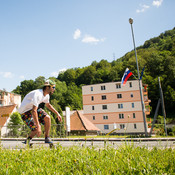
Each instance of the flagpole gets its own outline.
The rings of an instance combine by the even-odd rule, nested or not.
[[[131,23],[131,27],[133,42],[134,48],[136,60],[137,68],[138,75],[139,87],[141,99],[142,109],[143,116],[144,126],[145,132],[145,136],[148,136],[147,131],[146,119],[145,112],[145,108],[143,100],[143,95],[141,82],[140,77],[139,69],[137,57],[136,49],[134,35],[132,24],[133,24],[133,20],[131,17],[129,20],[130,25]]]

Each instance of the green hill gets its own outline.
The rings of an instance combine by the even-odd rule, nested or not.
[[[140,72],[145,65],[144,75],[142,79],[143,83],[148,84],[149,92],[149,98],[151,99],[151,103],[152,111],[151,115],[153,115],[159,98],[159,92],[158,77],[160,77],[163,91],[164,95],[165,105],[167,117],[175,117],[174,106],[175,108],[175,28],[173,29],[162,33],[157,37],[151,39],[147,41],[141,46],[137,47],[137,54]],[[55,106],[59,106],[64,110],[65,106],[69,106],[73,109],[82,109],[82,99],[81,86],[86,85],[99,83],[116,81],[120,81],[127,66],[133,74],[137,77],[137,72],[135,55],[134,51],[132,51],[127,53],[122,57],[114,61],[110,62],[106,60],[102,60],[99,62],[94,61],[91,65],[81,68],[76,68],[68,69],[64,72],[60,73],[56,79],[54,78],[57,82],[57,89],[54,95],[51,99]],[[29,91],[34,89],[40,86],[44,80],[44,77],[39,77],[34,80],[26,80],[21,83],[13,92],[21,94],[23,98]],[[134,79],[134,76],[129,79]]]

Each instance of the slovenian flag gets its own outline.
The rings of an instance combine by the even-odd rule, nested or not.
[[[133,75],[131,71],[127,68],[126,69],[122,78],[122,80],[121,85],[125,86],[126,83],[130,76]]]

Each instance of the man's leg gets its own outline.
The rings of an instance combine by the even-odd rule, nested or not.
[[[31,109],[30,111],[28,111],[23,114],[21,114],[22,119],[27,126],[31,129],[31,132],[29,136],[24,143],[27,144],[25,143],[30,143],[30,141],[37,133],[36,129],[34,128],[36,127],[33,120],[32,115]]]
[[[28,136],[32,139],[37,133],[36,129],[35,131],[31,131],[30,135]]]
[[[37,110],[38,112],[39,122],[44,125],[45,129],[45,143],[52,143],[51,139],[49,138],[49,134],[51,126],[51,119],[49,115],[42,109],[41,108]]]
[[[49,137],[49,134],[51,126],[51,119],[49,115],[47,115],[44,117],[44,121],[45,133],[45,138]]]

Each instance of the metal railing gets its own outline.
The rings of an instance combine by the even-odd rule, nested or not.
[[[0,138],[25,138],[29,135],[31,131],[30,130],[27,126],[28,125],[11,125],[9,126],[0,126]],[[64,125],[62,124],[52,124],[51,127],[50,132],[50,136],[54,138],[59,137],[64,137],[66,136],[66,132],[64,128]],[[41,126],[42,130],[41,137],[44,137],[44,126]]]

